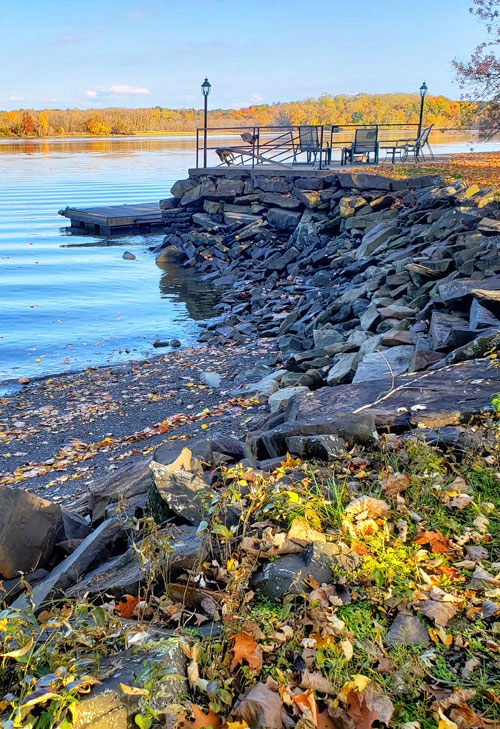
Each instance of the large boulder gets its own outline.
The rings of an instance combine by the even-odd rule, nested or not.
[[[298,224],[301,218],[301,213],[279,208],[270,208],[267,214],[267,219],[269,223],[279,230],[288,231],[294,231]]]
[[[186,689],[186,658],[179,642],[174,638],[164,639],[151,634],[150,641],[154,641],[154,652],[147,651],[143,648],[127,650],[113,656],[102,659],[96,677],[100,682],[93,686],[91,692],[81,696],[76,707],[76,717],[73,724],[74,729],[127,729],[136,725],[133,720],[134,714],[138,712],[141,693],[130,691],[125,694],[120,685],[141,688],[144,681],[151,680],[152,710],[163,711],[170,705],[181,701]],[[149,665],[152,670],[138,685],[137,678]]]
[[[192,457],[191,451],[185,447],[174,463],[165,466],[153,460],[150,465],[153,475],[153,482],[148,493],[148,508],[155,521],[160,524],[175,516],[180,518],[191,524],[198,524],[202,518],[203,511],[201,498],[207,489],[207,484],[203,478],[201,463]]]
[[[116,471],[111,475],[90,482],[89,489],[88,505],[93,523],[97,523],[105,517],[108,506],[119,504],[131,516],[137,516],[145,509],[149,489],[152,484],[153,478],[149,465],[151,458],[146,458]]]
[[[20,489],[14,489],[0,485],[0,577],[11,579],[20,571],[27,573],[47,566],[53,551],[58,533],[62,527],[62,514],[59,506]]]

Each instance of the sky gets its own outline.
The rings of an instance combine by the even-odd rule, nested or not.
[[[460,96],[451,65],[452,58],[467,58],[484,36],[484,28],[468,11],[471,0],[269,0],[65,0],[0,0],[0,109],[33,108],[100,108],[108,106],[143,107],[200,108],[202,104],[200,85],[206,75],[212,85],[208,108],[233,108],[333,94],[416,92],[424,79],[431,94],[442,94],[457,100]]]

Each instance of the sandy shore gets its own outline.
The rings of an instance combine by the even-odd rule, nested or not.
[[[248,398],[236,398],[233,393],[236,375],[246,372],[273,352],[270,340],[260,340],[243,345],[186,348],[139,363],[88,369],[74,374],[53,376],[0,399],[0,484],[20,487],[56,501],[66,501],[85,491],[87,483],[150,453],[161,442],[169,438],[186,438],[217,430],[238,435],[245,433],[245,424],[265,407]],[[199,380],[202,371],[213,371],[223,377],[218,388],[209,388]]]

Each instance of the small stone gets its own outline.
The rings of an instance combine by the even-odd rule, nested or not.
[[[219,387],[222,381],[222,377],[218,373],[211,371],[207,371],[205,372],[201,372],[199,376],[200,381],[206,385],[210,388],[215,388]]]
[[[136,260],[136,256],[130,252],[129,251],[125,251],[127,252],[124,252],[122,258],[126,260]]]

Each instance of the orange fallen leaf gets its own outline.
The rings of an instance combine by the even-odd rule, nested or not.
[[[138,603],[138,598],[134,597],[130,595],[125,595],[123,599],[115,605],[115,611],[119,614],[121,618],[128,619],[132,617],[134,610]]]
[[[175,725],[175,729],[221,729],[222,725],[222,721],[210,708],[207,714],[197,705],[190,703],[191,711],[192,709],[193,718],[181,718]]]
[[[416,544],[429,545],[432,552],[436,554],[446,553],[452,551],[452,548],[449,541],[449,537],[444,535],[439,531],[432,532],[425,530],[417,535],[415,542]]]
[[[234,636],[235,642],[232,651],[234,656],[229,670],[233,671],[238,665],[242,665],[245,660],[250,667],[260,671],[262,664],[262,653],[256,641],[247,633],[241,632]]]

